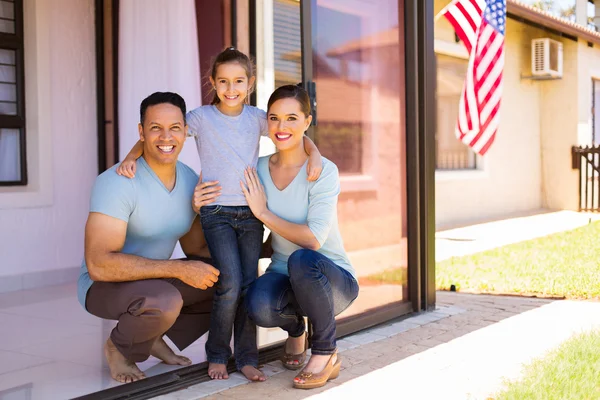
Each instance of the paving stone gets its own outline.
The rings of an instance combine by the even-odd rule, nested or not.
[[[420,325],[406,321],[402,321],[397,323],[379,328],[372,329],[370,332],[379,335],[383,336],[388,337],[419,327]]]
[[[366,333],[362,333],[349,336],[345,338],[346,341],[355,343],[361,345],[371,343],[376,341],[381,340],[386,338],[386,336],[376,334],[369,332],[364,332]]]
[[[428,347],[428,348],[435,347],[437,346],[446,343],[443,341],[438,339],[437,335],[436,338],[424,339],[426,340],[419,341],[415,343],[417,346],[421,346]]]
[[[413,354],[401,350],[397,350],[384,355],[379,357],[365,362],[366,363],[377,368],[381,368],[386,366],[400,361],[404,359],[413,355]]]
[[[449,316],[461,314],[468,311],[464,309],[453,305],[449,305],[449,306],[442,307],[436,311],[449,315]]]
[[[400,351],[413,355],[416,354],[429,350],[429,347],[422,346],[414,344],[410,344],[400,348]]]
[[[347,356],[352,357],[360,361],[364,361],[379,357],[379,356],[383,355],[383,352],[374,351],[370,351],[360,347],[353,349],[349,350],[344,353],[344,356]]]
[[[414,331],[415,335],[417,335],[420,340],[431,338],[442,334],[447,332],[448,330],[447,329],[435,328],[426,325],[418,328]]]
[[[341,339],[336,341],[337,347],[339,352],[343,352],[347,350],[355,348],[360,346],[358,343],[352,342],[345,339]]]
[[[389,352],[398,350],[398,346],[392,343],[391,344],[389,340],[383,340],[385,341],[375,342],[365,346],[362,346],[362,348],[368,351],[371,351],[376,352],[381,354],[385,354]]]

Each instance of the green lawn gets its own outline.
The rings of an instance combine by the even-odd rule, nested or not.
[[[523,378],[519,381],[508,383],[506,390],[500,393],[495,399],[500,400],[559,400],[600,399],[600,341],[600,330],[577,336],[565,342],[558,348],[545,357],[532,363],[525,368]]]
[[[439,290],[450,290],[451,285],[455,285],[457,291],[480,293],[514,294],[547,297],[558,297],[592,299],[600,299],[600,221],[576,229],[471,255],[451,258],[436,264],[436,285]],[[406,281],[405,269],[397,269],[370,276],[366,280],[397,283]]]
[[[458,290],[481,292],[546,296],[563,296],[569,298],[600,298],[600,223],[593,223],[577,229],[506,246],[476,254],[460,257],[455,257],[436,264],[436,282],[439,289],[448,290],[453,283]]]

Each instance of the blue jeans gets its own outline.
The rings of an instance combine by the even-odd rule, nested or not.
[[[335,264],[327,257],[313,250],[302,249],[296,251],[289,257],[288,264],[289,276],[279,273],[267,273],[257,279],[249,289],[245,300],[249,316],[260,327],[279,327],[288,332],[291,337],[299,337],[304,333],[305,329],[303,316],[307,316],[313,325],[312,346],[312,354],[329,355],[336,350],[336,327],[335,316],[345,310],[358,296],[359,289],[357,281],[345,270]]]
[[[227,364],[232,352],[230,347],[232,328],[234,332],[234,353],[238,370],[247,365],[258,367],[258,354],[256,338],[256,326],[248,317],[243,299],[248,288],[256,280],[264,230],[263,224],[255,217],[248,206],[217,206],[205,206],[200,209],[200,218],[212,258],[216,267],[220,272],[213,303],[208,339],[205,347],[208,361],[212,363]]]

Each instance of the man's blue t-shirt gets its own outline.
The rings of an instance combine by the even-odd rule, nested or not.
[[[189,231],[196,215],[192,208],[192,196],[199,177],[189,166],[177,161],[176,172],[176,184],[170,193],[145,160],[143,156],[137,160],[136,174],[132,180],[116,173],[117,164],[97,177],[92,192],[90,204],[90,212],[97,212],[128,222],[124,246],[121,252],[151,259],[166,260],[170,258],[179,239]],[[84,259],[80,272],[78,283],[78,300],[85,307],[86,295],[93,282],[90,277]]]

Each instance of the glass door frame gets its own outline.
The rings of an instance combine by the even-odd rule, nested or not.
[[[433,21],[434,21],[433,0],[398,0],[404,11],[405,104],[406,154],[406,194],[399,193],[399,198],[406,210],[407,220],[406,229],[408,244],[408,258],[409,302],[397,302],[382,306],[368,313],[346,318],[338,323],[337,336],[341,337],[402,316],[410,313],[435,309],[435,196],[435,63]],[[302,80],[306,84],[313,81],[312,39],[314,32],[312,21],[312,9],[314,0],[300,0]],[[256,58],[256,38],[255,29],[250,30],[250,47],[252,56]],[[255,5],[255,0],[250,0],[250,27],[255,28]],[[310,127],[306,134],[314,140],[314,128]],[[318,102],[316,109],[318,115]]]

